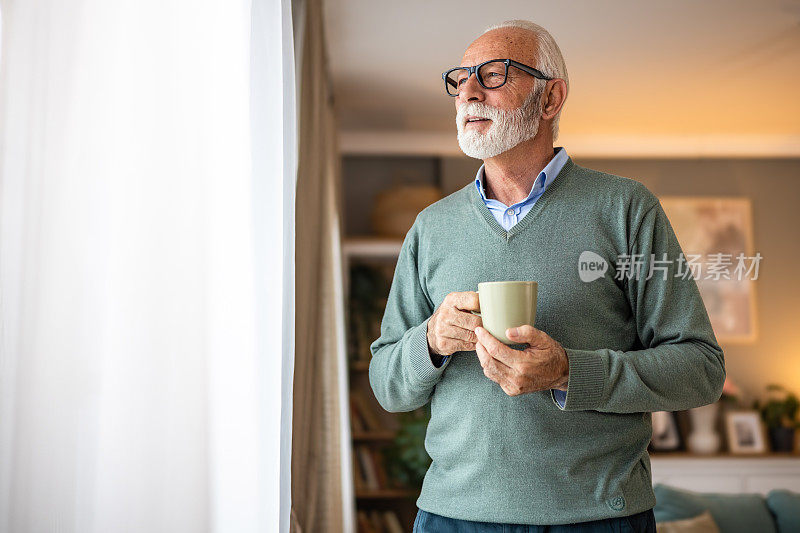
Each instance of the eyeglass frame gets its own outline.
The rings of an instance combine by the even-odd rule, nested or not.
[[[542,72],[537,69],[511,59],[503,59],[499,58],[492,59],[470,67],[454,67],[442,73],[442,78],[445,84],[446,95],[457,98],[458,94],[450,94],[448,87],[448,83],[447,76],[452,72],[458,70],[466,70],[468,74],[466,81],[471,75],[475,74],[477,80],[484,89],[490,90],[497,89],[505,85],[508,80],[508,69],[512,66],[517,68],[533,76],[538,79],[551,80],[555,78],[545,76]],[[487,87],[483,82],[480,76],[477,75],[478,69],[491,62],[503,62],[505,65],[505,78],[502,84],[495,87]]]

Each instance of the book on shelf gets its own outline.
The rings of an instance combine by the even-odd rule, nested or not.
[[[403,533],[404,531],[399,519],[397,515],[394,511],[385,511],[383,516],[386,527],[387,533]]]
[[[357,406],[351,397],[349,404],[350,409],[350,413],[351,427],[353,432],[363,432],[367,431],[367,427],[366,423]]]
[[[355,356],[355,360],[360,361],[369,361],[372,355],[370,349],[371,344],[380,337],[380,321],[366,314],[362,314],[357,317],[359,326],[358,331],[358,341]]]
[[[377,452],[373,452],[372,456],[378,481],[378,488],[386,488],[390,487],[390,482],[383,458],[383,455]]]
[[[363,486],[371,490],[378,490],[380,487],[373,454],[369,448],[363,445],[356,446],[356,454],[361,471]]]
[[[350,318],[348,350],[350,360],[356,362],[368,362],[372,356],[370,349],[371,344],[380,337],[380,328],[382,317],[382,313],[378,314],[373,311],[367,311],[357,307],[351,306]]]
[[[385,533],[384,521],[382,518],[381,513],[377,510],[372,510],[369,514],[371,523],[374,527],[377,533]]]
[[[357,321],[357,350],[355,354],[355,360],[365,360],[364,353],[365,344],[368,348],[370,341],[370,337],[367,320],[364,314],[360,314],[355,317]]]
[[[356,306],[351,303],[348,308],[347,333],[347,340],[348,358],[353,361],[360,360],[359,349],[363,335],[362,331],[363,327],[363,313],[362,309]]]
[[[358,529],[359,533],[403,533],[404,530],[396,513],[390,510],[384,511],[373,510],[369,512],[365,510],[359,510],[357,514]]]
[[[361,466],[361,459],[354,453],[353,462],[353,467],[354,485],[356,491],[361,491],[367,488],[366,485],[366,478],[362,467]]]
[[[388,475],[383,456],[380,452],[365,445],[359,445],[355,447],[354,460],[354,484],[357,489],[375,491],[388,488],[392,488],[393,484]]]
[[[363,431],[379,431],[384,429],[379,419],[377,414],[362,390],[355,389],[350,391],[350,399],[351,411],[356,413],[357,422],[363,426]]]
[[[359,533],[377,533],[369,517],[365,511],[361,510],[357,514],[358,529]]]

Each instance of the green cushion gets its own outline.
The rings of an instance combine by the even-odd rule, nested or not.
[[[776,533],[775,523],[764,499],[760,494],[736,494],[702,493],[680,489],[661,484],[655,484],[654,489],[657,503],[653,510],[657,522],[692,518],[708,510],[721,531],[727,533]]]
[[[779,533],[791,533],[800,532],[800,493],[796,493],[786,490],[781,489],[779,490],[773,490],[768,493],[766,500],[768,507],[775,517]]]

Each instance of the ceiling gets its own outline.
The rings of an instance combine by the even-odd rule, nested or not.
[[[351,139],[375,139],[375,133],[401,138],[420,134],[431,139],[446,136],[452,148],[455,142],[454,101],[444,93],[440,72],[459,63],[464,50],[488,25],[512,18],[530,19],[548,29],[560,45],[570,76],[570,93],[561,116],[561,138],[617,151],[635,143],[664,147],[691,143],[725,145],[733,151],[755,146],[789,155],[800,154],[800,0],[675,0],[671,1],[573,0],[543,2],[527,0],[454,1],[325,0],[326,29],[339,127]]]

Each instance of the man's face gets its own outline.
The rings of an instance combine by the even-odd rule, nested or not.
[[[508,72],[508,80],[503,86],[496,89],[484,89],[473,75],[463,84],[455,100],[459,145],[468,156],[483,159],[497,155],[536,135],[539,123],[541,92],[534,92],[535,78],[512,66]],[[472,66],[491,59],[512,59],[536,67],[536,40],[534,34],[518,28],[503,28],[485,33],[468,47],[459,66]]]

